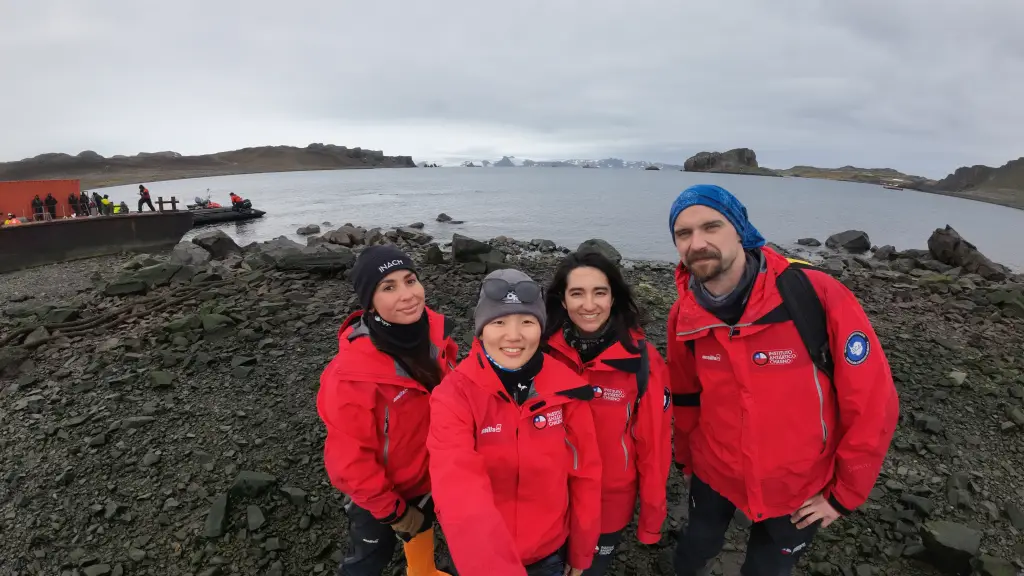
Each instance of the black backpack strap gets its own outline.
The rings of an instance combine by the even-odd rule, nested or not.
[[[650,366],[648,349],[645,339],[640,339],[637,344],[639,348],[640,362],[640,366],[636,376],[638,392],[637,400],[643,397],[649,385]]]
[[[818,295],[804,269],[815,269],[808,263],[790,261],[790,265],[778,275],[776,283],[786,309],[809,353],[813,363],[833,381],[834,365],[828,334],[826,313]]]
[[[640,363],[639,368],[636,373],[636,380],[638,392],[636,400],[634,403],[633,413],[637,414],[639,410],[639,405],[649,386],[650,367],[649,360],[649,355],[646,340],[641,338],[637,343],[639,350],[639,357]]]

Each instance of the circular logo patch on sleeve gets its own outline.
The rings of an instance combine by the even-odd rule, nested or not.
[[[859,331],[851,333],[846,342],[844,352],[844,357],[848,364],[853,365],[858,365],[864,362],[867,358],[869,354],[869,343],[868,339],[864,333]]]

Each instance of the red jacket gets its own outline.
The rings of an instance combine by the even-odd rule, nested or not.
[[[766,263],[757,277],[741,320],[732,329],[698,305],[689,289],[689,274],[681,265],[675,274],[680,297],[671,310],[668,323],[668,361],[675,404],[675,459],[755,520],[792,514],[808,498],[820,492],[842,513],[848,513],[865,502],[876,480],[893,435],[898,417],[898,399],[887,359],[866,314],[851,291],[823,271],[805,270],[825,309],[835,371],[834,383],[814,366],[792,321],[768,314],[784,305],[774,280],[790,263],[770,248],[762,248]]]
[[[589,568],[600,533],[601,465],[590,405],[585,401],[594,395],[589,385],[563,365],[547,356],[534,382],[534,395],[521,408],[510,400],[476,340],[467,358],[436,388],[431,398],[431,426],[427,444],[431,457],[430,470],[437,513],[455,565],[461,576],[526,576],[524,567],[557,552],[568,542],[567,562],[575,568]]]
[[[324,453],[325,466],[332,484],[380,521],[390,523],[405,513],[406,499],[425,495],[431,491],[426,444],[429,421],[429,393],[421,384],[409,377],[393,358],[380,351],[372,344],[365,326],[359,321],[362,312],[355,312],[339,328],[339,352],[322,373],[317,402],[318,412],[327,429]],[[443,375],[453,369],[458,347],[450,335],[453,324],[428,308],[432,354],[436,355]]]
[[[603,468],[602,475],[601,532],[607,534],[624,529],[632,519],[639,491],[640,506],[637,536],[642,543],[655,544],[661,539],[661,528],[667,513],[666,488],[671,460],[671,415],[668,411],[671,397],[666,364],[654,346],[647,342],[648,378],[647,390],[638,405],[637,373],[641,368],[640,354],[629,352],[621,343],[616,342],[591,361],[583,365],[576,350],[569,345],[560,331],[548,340],[552,356],[579,374],[593,387],[595,397],[591,404]],[[643,334],[636,331],[634,341],[643,338]]]

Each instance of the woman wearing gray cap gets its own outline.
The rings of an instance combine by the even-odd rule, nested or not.
[[[600,530],[601,464],[589,401],[594,390],[567,366],[546,357],[539,347],[546,317],[541,287],[522,271],[506,269],[493,272],[483,280],[475,313],[475,339],[469,354],[431,395],[431,421],[427,444],[430,455],[430,475],[439,518],[459,576],[578,576],[591,565]]]

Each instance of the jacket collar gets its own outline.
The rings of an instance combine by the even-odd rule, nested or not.
[[[546,405],[562,403],[572,398],[587,400],[593,398],[593,390],[582,378],[556,359],[547,355],[540,373],[535,377],[533,385],[537,396],[528,400],[522,405],[532,411],[537,402],[543,400]],[[476,385],[508,402],[512,402],[494,370],[490,365],[480,340],[475,338],[468,355],[458,366],[456,370]],[[544,354],[539,348],[536,354]]]
[[[607,371],[616,370],[631,373],[637,373],[640,357],[639,353],[631,353],[617,340],[590,362],[586,364],[582,363],[579,353],[572,347],[567,342],[562,331],[558,331],[548,339],[547,344],[551,350],[551,355],[568,360],[571,364],[571,368],[579,375],[586,369]],[[644,338],[644,332],[638,329],[634,329],[629,332],[635,343]]]
[[[359,310],[349,315],[339,328],[338,335],[340,365],[339,376],[346,379],[401,386],[426,391],[420,383],[410,377],[402,366],[391,357],[376,349],[369,337],[368,329],[362,319],[363,311]],[[425,308],[430,328],[431,354],[436,357],[440,350],[445,349],[450,339],[454,323],[442,315]]]
[[[758,325],[754,323],[780,305],[782,300],[776,287],[776,278],[790,263],[784,256],[764,245],[761,249],[763,256],[763,264],[755,280],[743,314],[735,328],[745,328],[748,334],[764,329],[764,325]],[[676,325],[674,329],[677,337],[685,340],[700,337],[709,329],[726,326],[723,322],[698,304],[689,286],[691,274],[680,261],[675,271],[675,283],[679,295]]]

